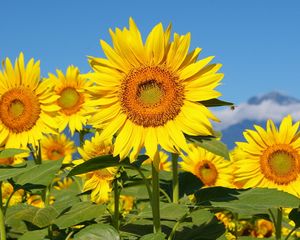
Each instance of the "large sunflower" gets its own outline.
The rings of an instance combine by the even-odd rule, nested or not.
[[[91,191],[91,200],[96,203],[106,203],[109,199],[110,194],[112,190],[112,182],[115,176],[116,168],[112,167],[102,169],[90,172],[83,175],[85,181],[84,182],[83,191]],[[97,132],[94,137],[92,137],[90,141],[86,140],[82,148],[78,148],[78,151],[82,158],[83,159],[74,161],[76,165],[95,157],[103,155],[112,154],[113,147],[110,141],[101,139],[99,133]]]
[[[57,103],[60,107],[60,114],[58,118],[59,125],[59,131],[62,132],[68,125],[72,135],[74,134],[75,130],[79,131],[83,129],[87,122],[89,115],[94,109],[91,105],[90,94],[85,90],[90,87],[92,83],[82,76],[78,68],[74,66],[68,66],[65,76],[61,70],[57,70],[57,76],[50,74],[48,80],[55,84],[54,90],[59,97]]]
[[[161,22],[154,27],[147,38],[144,44],[141,35],[134,21],[130,17],[129,24],[129,29],[125,28],[121,30],[117,28],[115,32],[110,31],[113,47],[101,40],[101,44],[107,59],[90,57],[90,64],[94,72],[88,75],[98,85],[92,87],[93,94],[98,100],[98,109],[90,119],[90,123],[95,127],[104,129],[101,135],[102,138],[108,138],[117,133],[115,144],[114,155],[120,155],[121,159],[129,155],[132,161],[144,146],[151,159],[154,159],[159,145],[167,151],[176,153],[180,150],[188,151],[188,149],[184,133],[191,135],[212,135],[212,126],[209,119],[218,120],[200,101],[218,98],[221,94],[214,90],[224,75],[216,72],[221,68],[220,64],[207,65],[214,57],[210,57],[197,61],[201,49],[197,48],[189,53],[190,33],[181,36],[175,33],[174,40],[170,41],[171,26],[164,30]]]
[[[237,183],[242,183],[243,187],[247,188],[252,187],[260,187],[275,188],[300,196],[300,191],[299,187],[300,183],[300,134],[298,130],[299,126],[299,122],[293,124],[291,116],[286,116],[281,123],[279,129],[274,125],[273,121],[268,120],[266,130],[259,126],[254,126],[255,130],[247,130],[244,132],[244,136],[247,142],[237,142],[237,151],[241,152],[234,157],[235,166],[236,166],[234,177]]]
[[[211,186],[216,186],[233,187],[232,182],[232,172],[233,170],[231,161],[226,160],[222,157],[214,154],[194,144],[190,144],[190,150],[188,156],[182,155],[183,161],[179,163],[182,169],[189,172],[190,172],[200,179],[204,185],[208,187]]]
[[[59,97],[53,93],[52,86],[44,81],[40,82],[40,63],[31,59],[25,67],[24,58],[22,52],[16,61],[14,68],[8,57],[4,62],[3,71],[0,71],[0,144],[6,143],[6,148],[14,147],[17,148],[21,146],[27,147],[28,142],[37,145],[37,141],[42,138],[43,133],[55,133],[54,129],[58,126],[53,116],[60,108],[54,103]]]
[[[74,142],[68,139],[65,134],[61,134],[59,135],[49,135],[44,137],[41,141],[41,147],[42,159],[45,160],[56,160],[63,159],[63,163],[66,164],[71,162],[72,160],[72,154],[75,153],[76,149]]]

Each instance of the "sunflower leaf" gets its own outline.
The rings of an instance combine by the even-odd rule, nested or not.
[[[230,158],[228,149],[226,145],[222,142],[216,139],[216,137],[212,136],[196,136],[186,135],[186,138],[190,141],[195,143],[206,150],[222,157],[225,159],[229,160]]]
[[[68,227],[70,227],[85,221],[91,220],[102,215],[106,209],[106,205],[97,205],[90,202],[76,202],[78,203],[74,203],[70,210],[58,217],[54,222],[59,228],[64,229]]]
[[[76,234],[74,236],[74,240],[101,240],[105,239],[114,240],[118,240],[121,238],[120,237],[117,231],[111,226],[107,224],[97,223],[99,224],[94,224],[87,227],[82,230]]]
[[[260,188],[256,188],[244,190],[233,189],[221,187],[213,187],[201,189],[195,193],[196,200],[198,205],[211,206],[222,209],[226,209],[235,213],[247,215],[251,215],[264,213],[268,213],[268,209],[284,207],[287,208],[295,208],[299,206],[300,202],[299,198],[295,196],[285,192],[274,189]]]
[[[29,151],[27,150],[21,149],[11,148],[7,148],[9,149],[5,149],[1,151],[0,152],[0,158],[9,158],[19,154],[25,153],[29,153]]]
[[[207,107],[211,107],[226,106],[234,106],[234,104],[230,102],[225,101],[217,99],[209,99],[211,100],[202,101],[198,102],[200,103]]]
[[[130,163],[128,158],[123,159],[125,160],[120,161],[119,157],[114,157],[111,155],[104,155],[102,156],[96,157],[86,161],[81,164],[76,166],[72,169],[68,175],[69,177],[72,176],[82,174],[93,171],[105,168],[117,166],[124,166],[129,168],[133,168],[140,167],[141,162],[147,157],[144,155],[139,156],[137,160],[138,164],[132,164]]]
[[[14,181],[18,184],[21,185],[25,185],[29,183],[37,185],[41,185],[48,186],[53,179],[54,179],[55,175],[61,167],[63,161],[59,160],[53,161],[49,160],[51,161],[45,161],[41,164],[37,165],[35,165],[25,168],[25,171],[18,175],[14,177]]]

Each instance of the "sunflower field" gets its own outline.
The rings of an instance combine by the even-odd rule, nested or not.
[[[134,20],[129,18],[129,27],[110,29],[111,44],[100,39],[100,44],[106,57],[87,57],[91,71],[83,74],[76,66],[69,66],[65,72],[59,70],[42,78],[40,72],[40,62],[33,59],[26,61],[22,52],[13,64],[9,58],[3,59],[0,77],[0,240],[9,240],[160,240],[269,239],[300,239],[300,139],[299,122],[294,122],[289,114],[283,118],[279,127],[270,119],[265,126],[254,125],[252,130],[244,129],[244,142],[236,142],[235,148],[229,151],[222,141],[222,133],[214,130],[213,123],[223,121],[213,114],[211,107],[234,107],[233,103],[220,99],[221,93],[215,88],[222,83],[221,63],[212,63],[213,57],[199,58],[200,48],[190,49],[191,34],[173,34],[171,25],[165,27],[160,23],[155,26],[144,40]]]

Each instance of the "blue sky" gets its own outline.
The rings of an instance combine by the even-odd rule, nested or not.
[[[192,47],[199,47],[203,48],[201,57],[212,55],[216,56],[215,61],[223,64],[222,70],[225,74],[223,85],[218,88],[223,94],[222,99],[238,103],[246,101],[251,96],[275,90],[300,98],[300,1],[258,0],[245,1],[237,0],[159,1],[105,1],[76,1],[62,0],[40,1],[34,0],[20,1],[0,1],[0,9],[0,59],[7,57],[15,59],[22,50],[25,54],[26,59],[33,57],[41,60],[42,72],[44,76],[58,68],[64,70],[71,64],[78,66],[83,73],[90,70],[86,60],[86,56],[104,56],[99,44],[99,39],[109,40],[108,28],[128,26],[128,18],[132,16],[145,36],[156,23],[161,22],[166,26],[172,21],[174,31],[181,33],[192,32]]]

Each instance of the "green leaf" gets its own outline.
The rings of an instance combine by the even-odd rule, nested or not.
[[[211,152],[224,158],[225,159],[229,160],[230,158],[228,149],[226,145],[212,136],[194,136],[186,135],[187,139],[192,142],[196,143],[196,144],[210,152]]]
[[[288,193],[274,189],[260,188],[255,188],[246,190],[242,190],[232,189],[221,187],[213,187],[209,188],[201,189],[194,194],[197,200],[197,204],[206,206],[211,205],[218,208],[226,209],[235,213],[244,214],[250,215],[263,213],[267,213],[268,209],[275,208],[283,207],[290,208],[294,208],[299,207],[300,199]]]
[[[44,208],[37,208],[30,205],[28,205],[22,204],[24,205],[19,205],[13,208],[9,208],[8,211],[6,222],[10,222],[12,217],[13,221],[14,220],[26,221],[31,223],[40,228],[42,228],[50,225],[54,219],[58,216],[59,212],[52,206],[48,206]]]
[[[27,169],[31,169],[32,165],[31,167],[30,163],[25,164],[27,165],[18,166],[14,167],[10,166],[4,167],[0,167],[0,181],[3,181],[12,178],[21,174],[27,171],[29,170]]]
[[[111,155],[105,155],[94,158],[93,158],[81,164],[76,166],[72,169],[68,175],[69,177],[72,176],[82,174],[93,171],[109,167],[118,166],[125,166],[130,168],[134,168],[138,167],[145,158],[145,155],[143,155],[139,156],[136,162],[138,162],[136,164],[132,164],[130,163],[128,158],[123,159],[125,160],[120,161],[119,157],[114,157]]]
[[[36,240],[40,240],[45,239],[46,235],[47,237],[48,231],[47,229],[43,229],[41,230],[29,231],[23,234],[18,240],[31,240],[35,239]]]
[[[69,211],[58,217],[53,223],[57,225],[58,227],[62,229],[73,226],[82,222],[86,221],[91,220],[102,215],[105,211],[107,206],[103,205],[98,205],[88,202],[80,202],[74,204]]]
[[[296,208],[292,209],[288,216],[290,220],[291,220],[295,223],[295,227],[300,227],[300,210],[299,208]]]
[[[1,151],[0,152],[0,158],[9,158],[22,153],[27,153],[25,152],[29,153],[29,150],[20,149],[12,148],[7,148],[9,149],[5,149]]]
[[[166,239],[166,235],[164,233],[158,232],[160,233],[154,233],[145,235],[141,238],[139,239],[142,240],[164,240]]]
[[[187,206],[177,204],[173,203],[167,203],[161,202],[160,205],[160,218],[166,220],[178,220],[182,218],[188,211],[189,210]],[[152,218],[152,209],[150,205],[150,203],[139,215],[139,217],[144,218]]]
[[[195,211],[193,211],[190,215],[191,219],[188,223],[187,221],[179,224],[179,227],[175,235],[175,240],[191,240],[189,239],[198,240],[209,240],[216,239],[222,235],[225,231],[225,228],[223,224],[218,221],[217,220],[213,213],[203,209],[199,209]]]
[[[14,179],[16,183],[20,185],[24,185],[28,183],[32,183],[32,184],[48,186],[53,179],[60,168],[62,164],[62,160],[58,160],[56,161],[45,161],[41,164],[37,165],[34,165],[28,168],[27,169],[27,170],[16,177]]]
[[[230,102],[225,101],[217,99],[209,99],[211,100],[201,101],[200,102],[200,103],[207,107],[211,107],[226,106],[234,106],[234,104]]]
[[[101,223],[97,224],[91,225],[85,228],[76,234],[74,236],[74,240],[120,240],[120,238],[118,232],[111,226],[107,224],[104,224]]]
[[[180,197],[182,197],[185,195],[189,195],[194,193],[198,190],[203,186],[203,183],[196,176],[189,172],[182,172],[180,173],[179,174],[179,189]]]

